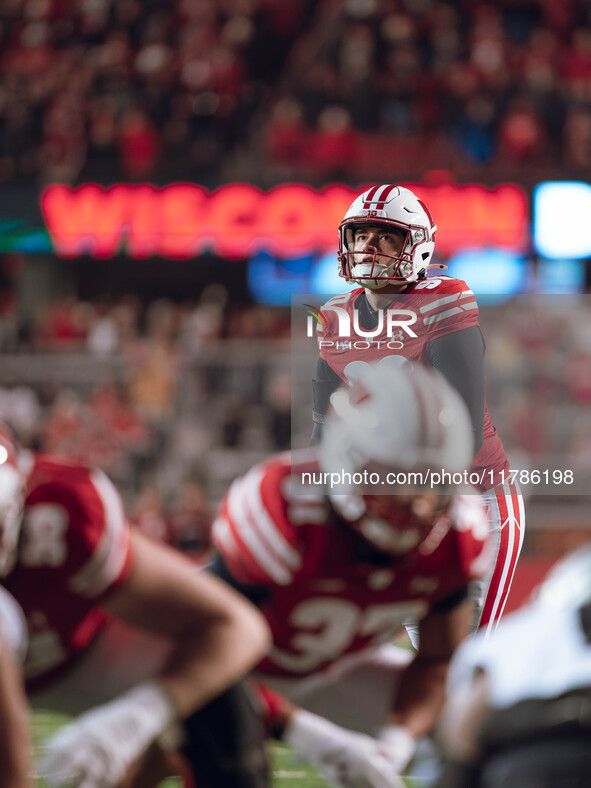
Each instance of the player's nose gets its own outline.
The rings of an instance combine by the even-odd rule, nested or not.
[[[362,252],[367,255],[373,256],[378,250],[378,236],[370,236],[363,241],[363,245]]]

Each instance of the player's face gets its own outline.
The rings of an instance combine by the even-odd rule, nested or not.
[[[364,517],[359,521],[358,529],[364,538],[380,551],[394,555],[400,555],[408,552],[416,547],[425,539],[432,527],[437,510],[441,502],[440,496],[435,493],[403,494],[397,495],[365,495],[364,500],[366,509]]]
[[[403,493],[394,495],[365,495],[366,511],[372,516],[379,517],[387,521],[391,519],[398,520],[401,512],[405,512],[414,519],[427,523],[431,522],[440,502],[440,496],[436,493]]]
[[[392,264],[392,257],[399,257],[404,248],[405,234],[395,228],[376,225],[359,225],[354,232],[354,258],[355,264],[373,262],[375,257],[375,262],[387,266]]]

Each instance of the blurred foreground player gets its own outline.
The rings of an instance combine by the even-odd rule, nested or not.
[[[569,555],[553,568],[531,604],[503,619],[492,638],[487,643],[480,633],[462,645],[453,661],[449,679],[448,705],[442,719],[441,734],[449,760],[440,785],[446,788],[584,788],[590,784],[591,766],[591,567],[591,544]]]
[[[32,752],[29,723],[29,715],[19,663],[25,652],[26,646],[26,629],[23,615],[16,603],[5,590],[0,587],[0,788],[31,788],[33,771]]]
[[[215,704],[228,693],[240,692],[238,688],[227,689],[264,656],[268,643],[266,625],[257,610],[214,577],[196,570],[187,559],[130,529],[117,491],[104,473],[45,455],[34,456],[22,451],[4,430],[0,434],[0,488],[5,498],[1,525],[2,583],[20,604],[27,619],[29,646],[24,666],[29,698],[32,706],[81,716],[49,738],[39,770],[51,787],[60,785],[109,788],[119,785],[134,764],[157,739],[179,747],[183,729],[206,704]],[[266,768],[261,736],[252,746],[260,756],[257,779],[245,785],[266,785]],[[189,751],[187,755],[197,779],[214,767],[206,761],[196,762]],[[238,775],[222,776],[215,787],[240,785]],[[249,720],[254,731],[259,720],[254,711]]]
[[[469,630],[468,583],[488,570],[486,519],[479,494],[462,496],[451,490],[421,485],[413,474],[437,467],[455,471],[465,468],[473,454],[470,420],[462,400],[441,374],[408,364],[397,369],[367,366],[352,388],[334,394],[335,412],[327,422],[320,447],[293,456],[279,455],[253,469],[231,485],[212,529],[218,553],[212,566],[218,574],[259,604],[273,632],[273,648],[255,674],[263,681],[274,734],[290,745],[301,759],[315,766],[335,786],[346,788],[385,788],[400,785],[400,774],[413,755],[416,739],[431,731],[442,707],[447,666],[453,652]],[[417,656],[388,644],[408,619],[419,621],[420,644]],[[340,474],[342,485],[316,492],[307,480],[325,472]],[[377,489],[365,489],[348,482],[346,475],[368,470],[378,475]],[[385,476],[397,472],[396,481]]]
[[[395,185],[380,185],[369,189],[354,200],[339,227],[339,276],[361,287],[331,299],[321,308],[325,323],[318,325],[319,356],[314,379],[314,438],[319,438],[331,394],[340,384],[353,381],[366,362],[404,358],[438,369],[461,395],[470,413],[474,438],[474,456],[468,464],[488,505],[489,527],[496,559],[477,594],[480,626],[491,632],[502,615],[523,541],[525,522],[522,498],[515,483],[508,480],[509,464],[504,449],[486,408],[485,389],[484,342],[478,319],[478,308],[475,296],[464,281],[441,274],[427,277],[428,269],[446,267],[432,262],[437,228],[426,205],[411,190]],[[346,317],[345,324],[354,331],[349,339],[343,338],[340,319]]]

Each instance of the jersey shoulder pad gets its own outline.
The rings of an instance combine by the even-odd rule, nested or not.
[[[28,479],[23,525],[23,539],[19,554],[20,563],[28,567],[49,566],[59,569],[67,576],[70,589],[78,595],[95,598],[124,578],[129,563],[130,547],[130,532],[122,501],[114,485],[102,471],[47,457],[40,457]]]
[[[489,536],[489,530],[485,507],[480,495],[476,494],[454,495],[449,511],[452,532],[455,538],[457,555],[460,569],[469,579],[482,577],[490,567],[493,559],[491,552],[492,548]]]
[[[440,277],[430,277],[415,284],[410,294],[417,297],[418,301],[417,305],[424,324],[432,340],[440,336],[464,329],[478,324],[478,307],[475,295],[464,281],[446,276]]]
[[[213,540],[235,578],[244,583],[271,585],[289,585],[302,565],[301,548],[297,525],[290,520],[285,491],[290,481],[291,467],[289,455],[281,455],[251,469],[247,474],[233,482],[223,501],[213,526]]]

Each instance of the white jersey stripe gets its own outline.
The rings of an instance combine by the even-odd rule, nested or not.
[[[247,500],[253,522],[263,537],[282,560],[292,569],[300,569],[302,561],[299,552],[284,538],[270,514],[263,501],[261,493],[261,483],[264,473],[263,469],[252,470],[245,476],[244,481],[247,485]]]
[[[424,314],[454,302],[456,300],[468,298],[475,294],[468,288],[467,290],[447,296],[445,296],[429,303],[419,308],[419,311]]]
[[[426,325],[435,323],[452,316],[467,311],[478,309],[476,301],[473,301],[461,306],[458,306],[435,315],[430,316],[425,318],[423,322]]]
[[[419,308],[419,311],[423,314],[437,309],[458,300],[460,296],[457,292],[448,296],[443,297],[429,303]]]
[[[113,484],[102,471],[95,470],[88,476],[103,506],[105,527],[99,543],[88,562],[70,579],[69,588],[78,595],[91,598],[99,595],[118,579],[127,557],[127,542],[129,538],[128,526],[120,496]]]
[[[508,543],[512,547],[506,553],[501,577],[489,621],[486,627],[486,633],[485,638],[488,639],[496,627],[498,622],[497,617],[497,612],[506,587],[507,577],[513,563],[513,547],[515,540],[515,532],[516,522],[513,504],[513,498],[509,486],[506,482],[502,487],[503,492],[495,490],[495,496],[504,494],[504,498],[507,505],[508,513],[506,521],[501,524],[501,530],[506,527],[509,529]]]
[[[223,555],[236,556],[238,561],[240,560],[241,549],[237,541],[234,533],[227,518],[222,516],[218,516],[212,525],[212,532],[217,543],[221,546]]]
[[[262,539],[260,535],[253,527],[253,522],[244,490],[246,476],[231,485],[228,495],[228,511],[232,527],[236,530],[241,540],[249,551],[253,560],[277,583],[283,585],[288,585],[291,580],[291,573],[287,568],[272,552]]]

